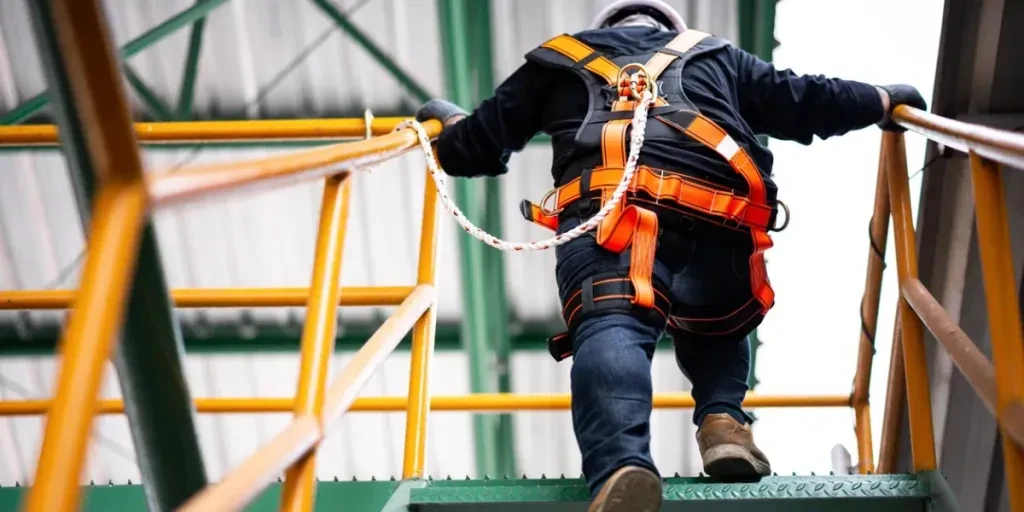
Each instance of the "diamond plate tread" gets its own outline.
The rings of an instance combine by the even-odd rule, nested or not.
[[[773,476],[749,483],[721,483],[708,478],[665,478],[664,494],[666,501],[782,500],[817,499],[857,500],[885,498],[905,498],[924,499],[930,495],[929,479],[922,475],[879,475],[823,476]],[[434,480],[425,488],[413,489],[410,496],[412,504],[458,503],[510,503],[514,502],[557,503],[586,502],[590,497],[585,483],[579,479],[501,479],[497,480]]]

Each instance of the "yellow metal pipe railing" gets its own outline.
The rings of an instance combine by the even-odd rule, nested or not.
[[[874,472],[874,464],[871,426],[869,393],[883,271],[890,212],[888,191],[885,186],[886,174],[885,168],[887,149],[884,138],[879,154],[874,205],[869,228],[869,256],[865,289],[861,304],[861,328],[853,390],[853,404],[855,415],[855,431],[858,449],[858,470],[862,475]]]
[[[423,477],[425,463],[428,417],[431,406],[429,392],[430,365],[434,349],[437,304],[435,303],[421,316],[414,326],[410,359],[410,371],[408,391],[409,399],[406,408],[406,426],[403,463],[403,479]],[[434,286],[436,281],[439,220],[436,183],[431,179],[428,168],[426,177],[420,239],[417,279],[418,284]]]
[[[974,391],[997,420],[1004,435],[1010,438],[1019,446],[1024,446],[1024,404],[1019,401],[1012,401],[1004,406],[1001,415],[998,406],[994,369],[992,364],[967,335],[949,316],[942,306],[919,280],[912,279],[903,284],[902,293],[929,330],[942,345]]]
[[[317,416],[321,413],[324,390],[331,355],[334,350],[338,319],[337,310],[341,292],[340,278],[347,222],[350,209],[351,178],[347,174],[326,178],[323,191],[310,294],[301,342],[300,369],[294,411],[296,419],[307,415]],[[316,450],[311,450],[287,470],[281,497],[281,511],[312,511],[316,468]]]
[[[571,396],[566,393],[514,394],[509,393],[477,393],[477,394],[429,397],[430,412],[453,412],[498,413],[528,410],[535,411],[568,410],[571,404]],[[281,413],[293,411],[295,402],[293,398],[255,398],[235,397],[231,398],[195,398],[194,402],[198,413]],[[851,399],[850,395],[766,395],[749,393],[743,403],[746,408],[785,408],[850,407]],[[359,397],[352,402],[349,412],[405,412],[413,401],[406,396]],[[31,416],[45,414],[52,404],[51,400],[19,400],[15,401],[0,401],[0,416]],[[689,392],[667,392],[653,394],[653,407],[659,409],[685,409],[694,407],[694,399]],[[120,414],[124,412],[122,400],[106,399],[97,402],[96,409],[97,414]]]
[[[894,323],[884,411],[877,469],[880,474],[892,473],[896,470],[900,437],[900,426],[905,408],[906,373],[903,354],[901,326],[901,312],[897,302],[896,313]]]
[[[970,159],[975,202],[978,241],[989,322],[996,382],[996,419],[1002,419],[1006,408],[1013,404],[1024,404],[1024,334],[1019,316],[1021,310],[1017,295],[1006,203],[999,164],[982,157],[976,149],[972,148]],[[1011,506],[1016,511],[1024,510],[1024,445],[1015,444],[1000,421],[1000,429],[1003,434],[1003,456]]]
[[[929,384],[922,324],[905,299],[901,299],[899,303],[903,355],[905,368],[913,466],[916,471],[936,470],[936,461]],[[918,264],[917,247],[911,209],[904,137],[902,133],[886,132],[883,137],[888,138],[887,145],[886,167],[897,257],[898,279],[901,284],[912,278],[918,278]]]
[[[1001,177],[1000,163],[1024,169],[1024,136],[1017,134],[956,121],[905,106],[898,106],[893,115],[900,124],[945,146],[969,153],[976,211],[978,241],[993,349],[993,365],[953,321],[917,278],[917,258],[911,211],[903,134],[887,132],[883,136],[886,184],[879,183],[875,200],[888,190],[895,235],[901,296],[897,316],[882,438],[879,469],[882,473],[895,470],[900,418],[905,395],[909,411],[913,466],[917,470],[935,469],[934,435],[923,341],[922,320],[947,351],[954,363],[996,418],[1002,435],[1004,461],[1012,511],[1024,511],[1024,378],[1024,333],[1015,283],[1005,197]],[[869,279],[866,295],[874,285]]]
[[[98,181],[98,188],[87,236],[88,251],[85,258],[80,286],[65,331],[59,344],[61,357],[53,406],[49,411],[33,485],[25,501],[25,510],[32,512],[68,512],[77,508],[81,490],[78,484],[84,462],[105,364],[112,352],[122,320],[137,260],[136,256],[148,205],[141,160],[130,129],[130,116],[100,5],[96,1],[50,2],[54,31],[79,121],[82,125],[85,144]]]
[[[238,162],[212,164],[150,175],[148,181],[150,195],[155,208],[194,199],[210,194],[241,188],[277,187],[309,180],[323,178],[349,170],[381,163],[411,149],[419,147],[419,140],[415,131],[409,128],[361,141],[357,143],[343,143],[271,157]],[[439,122],[432,120],[424,123],[424,127],[431,138],[436,137],[442,127]]]
[[[367,380],[394,349],[419,318],[436,300],[436,289],[428,285],[418,285],[413,292],[354,356],[326,391],[322,411],[319,416],[303,415],[296,417],[287,429],[233,470],[218,483],[209,486],[191,499],[179,511],[225,511],[242,509],[283,470],[304,456],[323,439],[325,433],[348,409]]]
[[[344,118],[338,119],[249,120],[243,121],[206,121],[139,123],[134,124],[136,139],[141,142],[154,143],[188,143],[240,141],[263,142],[297,140],[364,139],[366,134],[366,125],[364,119]],[[43,146],[55,146],[59,144],[58,128],[54,125],[20,125],[16,126],[0,126],[0,147],[32,145]],[[370,132],[375,136],[386,135],[407,118],[391,117],[373,118]]]
[[[1024,135],[974,124],[957,121],[902,105],[895,108],[892,118],[903,126],[947,147],[967,153],[971,152],[991,160],[1020,169],[1024,169]]]
[[[269,307],[306,306],[311,288],[287,287],[274,288],[184,288],[171,290],[171,297],[175,307],[182,308]],[[0,310],[42,310],[65,309],[70,308],[75,291],[69,290],[16,290],[12,291],[0,291]],[[339,306],[391,306],[400,304],[413,290],[414,286],[366,286],[362,287],[341,287]]]

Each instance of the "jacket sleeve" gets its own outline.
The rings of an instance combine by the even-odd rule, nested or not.
[[[460,177],[497,176],[507,172],[507,162],[512,153],[523,149],[528,141],[541,130],[545,102],[539,100],[548,86],[549,72],[538,64],[527,61],[499,86],[492,97],[485,100],[468,116],[444,130],[437,140],[436,156],[447,174]]]
[[[779,71],[772,65],[741,49],[732,48],[737,75],[737,92],[741,115],[754,132],[785,140],[792,140],[806,145],[811,143],[815,135],[823,139],[870,126],[882,120],[884,112],[879,93],[873,85],[855,81],[830,78],[820,75],[799,75],[788,69]]]

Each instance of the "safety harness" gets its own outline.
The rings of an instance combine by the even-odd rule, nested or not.
[[[756,326],[774,304],[774,294],[765,271],[764,252],[773,245],[767,231],[774,229],[779,201],[769,205],[764,180],[752,158],[720,126],[702,115],[686,97],[681,85],[682,66],[695,56],[723,48],[728,42],[694,30],[686,30],[654,54],[610,59],[569,35],[556,36],[528,54],[526,58],[548,66],[571,70],[584,80],[589,92],[589,110],[574,139],[581,147],[600,148],[601,164],[583,169],[579,177],[550,191],[538,205],[523,199],[520,210],[526,219],[553,231],[558,229],[560,215],[567,212],[592,213],[602,206],[622,179],[627,157],[627,137],[633,112],[644,89],[652,91],[656,99],[647,115],[658,121],[647,123],[646,139],[678,142],[686,136],[714,150],[747,182],[746,195],[675,172],[641,165],[633,177],[628,194],[596,228],[597,244],[618,254],[632,247],[629,271],[596,275],[584,281],[581,288],[563,297],[562,316],[569,330],[548,340],[550,353],[558,361],[572,355],[572,335],[582,320],[609,312],[630,312],[658,325],[706,335],[724,334],[749,326]],[[753,248],[750,261],[751,298],[745,305],[724,310],[703,308],[682,310],[672,303],[667,287],[652,275],[659,233],[658,212],[667,211],[711,221],[725,227],[750,233]],[[634,62],[647,56],[646,64]]]

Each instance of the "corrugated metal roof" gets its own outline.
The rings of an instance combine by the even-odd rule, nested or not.
[[[360,48],[338,30],[309,2],[234,0],[215,10],[208,19],[195,98],[195,114],[201,118],[312,117],[353,116],[370,106],[378,115],[407,112],[405,92]],[[309,281],[321,184],[303,184],[272,192],[227,195],[157,213],[156,222],[165,270],[171,287],[304,286]],[[84,243],[62,155],[54,151],[0,152],[0,289],[72,287],[78,278],[75,263]],[[423,181],[422,156],[414,153],[356,180],[342,279],[345,285],[406,284],[413,282]],[[442,95],[442,67],[434,1],[370,0],[351,18],[429,91]],[[526,51],[554,34],[584,28],[605,0],[492,0],[496,75],[499,80],[511,73]],[[322,449],[320,477],[383,477],[399,474],[404,416],[366,413],[348,418]],[[189,355],[188,379],[194,396],[288,396],[294,393],[297,363],[295,355]],[[6,111],[45,89],[24,0],[0,1],[0,102]],[[567,412],[533,412],[516,414],[519,467],[528,474],[578,474],[579,462]],[[221,476],[285,424],[287,415],[201,415],[198,423],[211,477]],[[557,298],[552,280],[553,253],[514,254],[505,259],[510,303],[517,317],[529,323],[557,318]],[[550,186],[550,148],[532,145],[512,160],[510,175],[503,177],[504,233],[511,240],[539,239],[549,234],[521,220],[515,205],[523,196],[538,199]],[[471,423],[466,413],[437,413],[432,419],[427,472],[435,476],[473,472]],[[83,481],[139,481],[124,417],[110,416],[97,421],[92,455]],[[171,107],[176,103],[188,41],[187,28],[127,61],[137,73]],[[0,484],[31,479],[42,423],[40,418],[0,419]],[[688,411],[658,412],[653,423],[655,456],[664,472],[697,472]],[[107,0],[116,41],[120,45],[192,4],[192,0]],[[0,361],[0,399],[48,397],[56,374],[51,358],[7,358]],[[540,362],[548,356],[527,353],[514,356],[513,381],[517,390],[532,392],[568,391],[568,366]],[[183,310],[178,313],[186,328],[236,323],[248,317],[274,326],[300,323],[301,308],[261,310]],[[440,320],[458,320],[461,290],[454,224],[446,219],[442,232]],[[735,2],[694,0],[671,2],[697,27],[736,40]],[[461,354],[440,353],[433,373],[435,394],[463,394],[469,392],[467,362]],[[0,337],[55,329],[63,312],[0,312]],[[399,353],[373,378],[364,394],[405,394],[409,356]],[[655,357],[655,390],[684,390],[688,386],[667,354]],[[283,150],[203,149],[194,163],[250,158]],[[146,165],[153,171],[170,168],[192,153],[187,150],[146,149]],[[330,34],[285,79],[276,79],[289,62],[319,41],[324,32]],[[364,308],[341,312],[342,325],[373,318],[379,312]],[[105,396],[119,396],[112,371],[107,372]],[[142,103],[131,93],[137,118],[146,118]],[[360,2],[349,0],[335,3],[344,11]],[[335,368],[348,356],[338,354]]]

